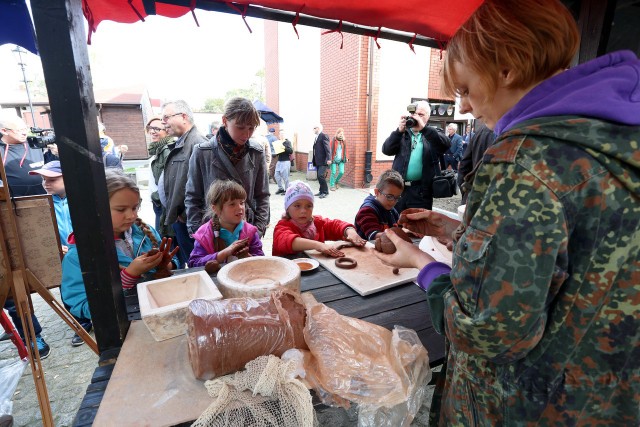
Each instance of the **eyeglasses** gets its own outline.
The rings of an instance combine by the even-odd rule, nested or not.
[[[164,130],[164,128],[155,127],[151,126],[147,126],[146,129],[149,132],[155,132],[157,133]]]
[[[383,191],[379,191],[380,194],[384,196],[387,200],[388,201],[392,202],[396,202],[400,200],[401,198],[401,196],[395,196],[391,194],[387,194],[382,192]]]
[[[174,113],[176,114],[166,115],[162,116],[162,120],[163,122],[167,122],[169,119],[170,118],[178,115],[182,115],[184,113]]]
[[[14,129],[6,128],[7,131],[11,131],[15,133],[25,133],[29,131],[30,130],[26,127],[18,129]]]

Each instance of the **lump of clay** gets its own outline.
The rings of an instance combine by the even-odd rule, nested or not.
[[[213,261],[208,261],[205,265],[205,271],[210,275],[216,274],[221,268],[222,267],[218,261],[216,260],[211,260]]]
[[[197,379],[205,380],[231,373],[243,368],[245,364],[259,356],[272,354],[279,357],[287,350],[292,348],[307,349],[303,334],[306,316],[305,308],[299,295],[286,289],[271,292],[271,297],[258,299],[246,298],[233,298],[217,301],[195,300],[190,303],[187,314],[187,334],[189,357],[194,375]]]
[[[387,254],[392,254],[396,252],[396,248],[392,241],[387,237],[385,233],[377,233],[375,241],[375,249],[380,252]],[[401,228],[397,227],[392,227],[390,230],[405,241],[412,243],[411,239]]]

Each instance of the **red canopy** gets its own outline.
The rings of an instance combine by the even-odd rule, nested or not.
[[[398,0],[256,0],[249,2],[207,2],[225,4],[229,9],[241,13],[247,5],[263,7],[308,15],[319,18],[348,22],[359,25],[376,28],[382,27],[412,34],[416,34],[443,42],[448,40],[467,18],[482,4],[483,0],[433,0],[426,2],[410,2]],[[125,23],[130,23],[140,20],[146,16],[142,0],[83,0],[83,9],[91,30],[95,31],[102,20],[109,20]],[[158,2],[156,6],[156,14],[168,17],[179,17],[190,11],[189,7],[172,5]],[[196,0],[190,0],[190,5],[196,6]]]

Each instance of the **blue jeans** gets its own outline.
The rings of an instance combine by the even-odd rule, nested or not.
[[[8,299],[5,303],[4,308],[7,309],[16,329],[24,342],[24,332],[22,323],[20,318],[17,312],[14,301],[12,299]],[[35,335],[38,336],[42,333],[42,328],[37,319],[35,315],[36,314],[32,314],[32,322],[34,327]]]
[[[179,246],[178,257],[179,260],[182,265],[178,268],[184,268],[189,258],[194,246],[194,238],[189,237],[189,233],[185,222],[176,221],[172,225],[175,235],[175,239],[178,246]]]

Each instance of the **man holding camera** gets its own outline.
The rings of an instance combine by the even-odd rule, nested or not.
[[[382,151],[385,155],[394,156],[392,168],[402,175],[405,188],[395,208],[400,212],[408,208],[419,208],[432,209],[433,199],[432,185],[436,170],[439,166],[439,159],[450,147],[450,141],[443,131],[426,125],[431,111],[429,103],[424,100],[408,106],[409,116],[402,116],[397,129],[392,132],[382,146]]]
[[[40,169],[44,164],[42,149],[35,149],[30,147],[27,140],[29,130],[24,120],[16,115],[6,113],[0,116],[0,154],[4,166],[11,195],[14,197],[47,194],[42,185],[42,177],[38,175],[29,175],[30,171]],[[32,320],[36,336],[36,342],[41,360],[49,356],[51,350],[49,346],[41,336],[42,328],[34,314],[32,314]],[[7,300],[4,306],[8,311],[20,336],[24,340],[24,332],[22,323],[18,314],[13,300]]]

